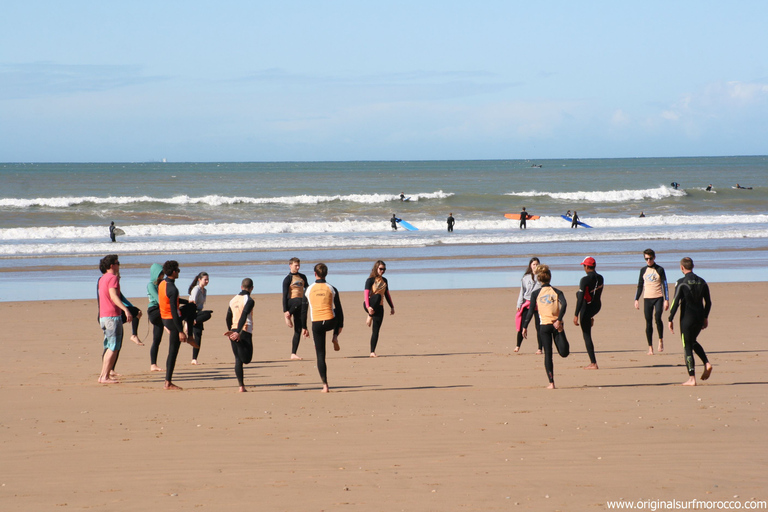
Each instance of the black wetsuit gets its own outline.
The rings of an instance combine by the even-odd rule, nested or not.
[[[368,292],[368,304],[375,310],[372,316],[372,333],[370,341],[370,349],[371,353],[375,352],[378,342],[380,329],[383,322],[384,314],[384,309],[382,295],[385,297],[387,302],[391,308],[394,307],[389,293],[388,280],[382,276],[377,284],[377,278],[373,277],[369,277],[366,281],[364,289]],[[370,314],[364,300],[363,307],[367,314]]]
[[[291,354],[295,355],[298,349],[303,329],[307,329],[306,308],[302,307],[306,301],[305,293],[309,285],[308,281],[305,275],[301,273],[291,273],[284,279],[282,287],[283,293],[283,312],[289,312],[293,319],[294,333],[292,340],[292,345]]]
[[[453,228],[455,221],[454,217],[453,216],[449,216],[447,219],[447,226],[448,224],[447,231],[449,232],[453,232]]]
[[[658,334],[660,340],[664,338],[663,321],[662,323],[663,303],[669,298],[667,281],[664,268],[655,263],[650,266],[647,265],[641,268],[635,300],[639,300],[640,296],[651,295],[651,298],[644,298],[644,311],[646,322],[646,334],[648,346],[651,347],[653,340],[653,321],[654,315]],[[649,293],[644,293],[647,286]]]
[[[254,308],[254,302],[248,291],[243,290],[232,300],[234,301],[240,296],[246,295],[247,297],[239,318],[237,324],[233,324],[234,317],[231,305],[228,309],[226,319],[227,329],[239,333],[240,339],[237,341],[230,340],[232,350],[235,357],[235,372],[239,386],[244,387],[244,376],[243,365],[252,362],[253,350],[252,333],[246,329],[247,322]]]
[[[114,223],[110,225],[109,230],[110,238],[112,242],[116,242],[116,236],[114,232],[115,228],[116,228],[114,224]]]
[[[561,357],[567,357],[570,348],[564,332],[558,332],[553,324],[556,319],[561,322],[567,308],[567,304],[564,294],[559,290],[547,284],[531,293],[531,306],[523,321],[522,327],[526,329],[533,316],[533,311],[538,308],[541,321],[539,336],[545,357],[545,369],[550,383],[554,383],[553,368],[553,341]]]
[[[593,317],[601,310],[601,295],[603,290],[604,282],[603,276],[597,273],[594,270],[589,272],[581,279],[577,293],[577,303],[574,316],[578,317],[588,355],[592,364],[596,364],[596,360],[593,342],[591,334]]]
[[[578,228],[578,223],[580,219],[576,212],[574,212],[572,219],[571,229],[572,228]]]
[[[392,229],[396,231],[398,229],[397,224],[397,222],[400,220],[393,215],[394,216],[390,219],[391,221],[391,225]]]
[[[527,229],[526,222],[529,216],[527,212],[524,209],[520,214],[520,226],[519,224],[520,229]]]
[[[677,281],[675,292],[669,315],[669,322],[673,321],[676,311],[680,307],[680,327],[681,337],[685,354],[685,360],[689,376],[695,376],[695,365],[693,357],[693,351],[697,354],[704,364],[709,363],[706,354],[702,346],[698,343],[697,338],[708,318],[711,308],[711,302],[709,289],[707,283],[692,272],[688,272],[684,277]]]
[[[311,328],[316,351],[317,366],[322,382],[327,385],[326,338],[327,332],[332,330],[335,337],[344,326],[344,316],[338,290],[323,279],[317,279],[307,291],[307,298],[306,307],[312,310],[304,315],[311,321]]]

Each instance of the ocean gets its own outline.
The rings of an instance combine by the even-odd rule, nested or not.
[[[768,156],[735,157],[471,161],[219,163],[128,163],[0,164],[0,301],[93,297],[98,261],[104,254],[119,253],[123,265],[122,287],[126,296],[144,296],[149,264],[176,258],[183,266],[181,281],[190,280],[200,269],[211,273],[210,294],[234,294],[242,277],[254,278],[257,293],[279,292],[289,257],[300,256],[305,274],[320,260],[330,266],[329,280],[341,289],[360,290],[374,260],[386,259],[393,289],[448,289],[516,286],[530,256],[536,255],[553,267],[553,285],[578,284],[583,256],[594,256],[608,283],[634,283],[643,261],[639,253],[648,246],[655,249],[672,280],[681,256],[690,255],[709,281],[768,280]],[[523,207],[539,220],[529,220],[525,231],[503,214],[520,212]],[[560,215],[573,209],[592,229],[573,229]],[[417,227],[419,231],[391,230],[392,213]],[[111,221],[126,232],[115,244],[109,240],[108,226]],[[448,234],[446,220],[450,212],[456,219],[455,231]],[[401,192],[410,200],[400,201]]]

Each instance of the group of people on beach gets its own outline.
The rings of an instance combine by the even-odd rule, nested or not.
[[[166,361],[164,389],[181,390],[172,381],[173,374],[181,343],[189,343],[193,348],[192,364],[197,365],[205,322],[210,319],[213,312],[204,309],[210,276],[205,272],[198,273],[189,288],[189,300],[181,298],[176,284],[181,268],[176,260],[168,260],[163,265],[153,264],[150,268],[150,280],[147,286],[148,302],[147,315],[153,326],[153,339],[150,351],[150,371],[164,371],[157,364],[158,353],[164,331],[168,333],[169,349]],[[326,359],[327,332],[332,332],[333,350],[340,351],[339,338],[344,325],[344,315],[338,290],[327,282],[328,267],[323,262],[314,266],[315,281],[310,285],[306,276],[299,272],[301,263],[298,257],[289,260],[289,273],[283,281],[283,312],[287,326],[294,329],[290,359],[301,360],[297,353],[301,337],[308,337],[311,328],[323,392],[329,392]],[[104,335],[103,343],[102,368],[98,381],[105,384],[118,383],[115,367],[122,344],[124,323],[132,322],[133,334],[130,339],[139,345],[143,345],[137,334],[138,321],[142,313],[123,296],[120,289],[120,262],[116,253],[104,257],[100,262],[101,277],[97,284],[98,319]],[[250,297],[254,288],[253,279],[246,278],[241,281],[241,291],[230,300],[226,316],[226,332],[235,360],[235,373],[241,393],[246,391],[243,366],[253,361],[254,300]],[[375,358],[379,335],[384,316],[384,300],[389,304],[391,316],[396,313],[385,276],[386,264],[377,259],[365,283],[363,307],[367,314],[366,325],[372,329],[370,344],[370,357]]]
[[[654,355],[653,344],[653,324],[654,318],[659,339],[657,351],[664,352],[662,313],[669,310],[668,325],[670,332],[674,333],[674,316],[680,310],[680,331],[689,378],[683,385],[696,386],[694,352],[705,365],[701,380],[708,380],[713,368],[698,340],[699,333],[708,326],[708,318],[711,307],[709,288],[705,280],[693,273],[694,263],[690,257],[681,258],[680,267],[683,277],[677,281],[674,296],[670,305],[667,281],[664,269],[656,263],[656,255],[652,249],[646,249],[643,253],[646,264],[641,268],[634,305],[639,310],[642,296],[646,323],[647,355]],[[519,352],[523,339],[527,339],[529,322],[535,318],[538,346],[537,354],[544,354],[544,363],[550,390],[555,388],[554,378],[553,345],[561,357],[567,357],[571,351],[565,334],[563,321],[566,312],[567,302],[563,292],[551,286],[551,269],[546,265],[542,265],[538,257],[532,257],[521,281],[516,318],[517,340],[514,352]],[[592,333],[595,317],[601,309],[601,299],[604,286],[604,277],[596,272],[596,260],[592,257],[586,257],[581,264],[586,274],[580,281],[576,297],[576,306],[573,319],[574,326],[580,326],[590,362],[584,369],[598,370]]]

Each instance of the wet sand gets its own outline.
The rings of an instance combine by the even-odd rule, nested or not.
[[[207,305],[215,314],[206,325],[199,366],[190,365],[191,347],[182,345],[174,380],[184,391],[163,391],[164,373],[150,373],[148,323],[143,318],[139,331],[147,346],[138,347],[126,339],[117,365],[121,384],[97,384],[102,350],[94,300],[0,303],[2,415],[0,505],[1,510],[369,510],[605,510],[609,500],[766,500],[768,452],[765,448],[768,340],[768,283],[711,285],[714,305],[709,326],[699,338],[715,367],[711,379],[694,388],[679,386],[687,378],[679,336],[667,334],[665,353],[647,357],[642,313],[633,309],[634,286],[608,286],[593,332],[600,371],[584,371],[588,361],[579,329],[572,324],[575,288],[563,287],[570,304],[566,328],[573,352],[566,360],[555,356],[556,390],[547,390],[542,356],[534,355],[535,340],[525,340],[520,354],[513,354],[515,289],[392,292],[397,314],[385,318],[376,359],[371,359],[360,293],[341,293],[347,318],[339,352],[328,352],[330,394],[321,394],[311,340],[303,340],[298,353],[304,361],[289,361],[291,331],[284,324],[278,295],[255,295],[255,362],[246,367],[247,394],[238,393],[229,343],[223,336],[227,297],[209,297]],[[158,363],[164,368],[168,345],[164,337]],[[133,301],[144,310],[146,298]],[[697,358],[697,378],[704,368]]]

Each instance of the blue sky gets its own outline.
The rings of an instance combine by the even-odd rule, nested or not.
[[[4,0],[0,22],[0,162],[123,161],[257,161],[486,159],[743,155],[765,154],[768,137],[768,2],[648,1],[637,2],[393,1],[132,1],[128,2]]]

